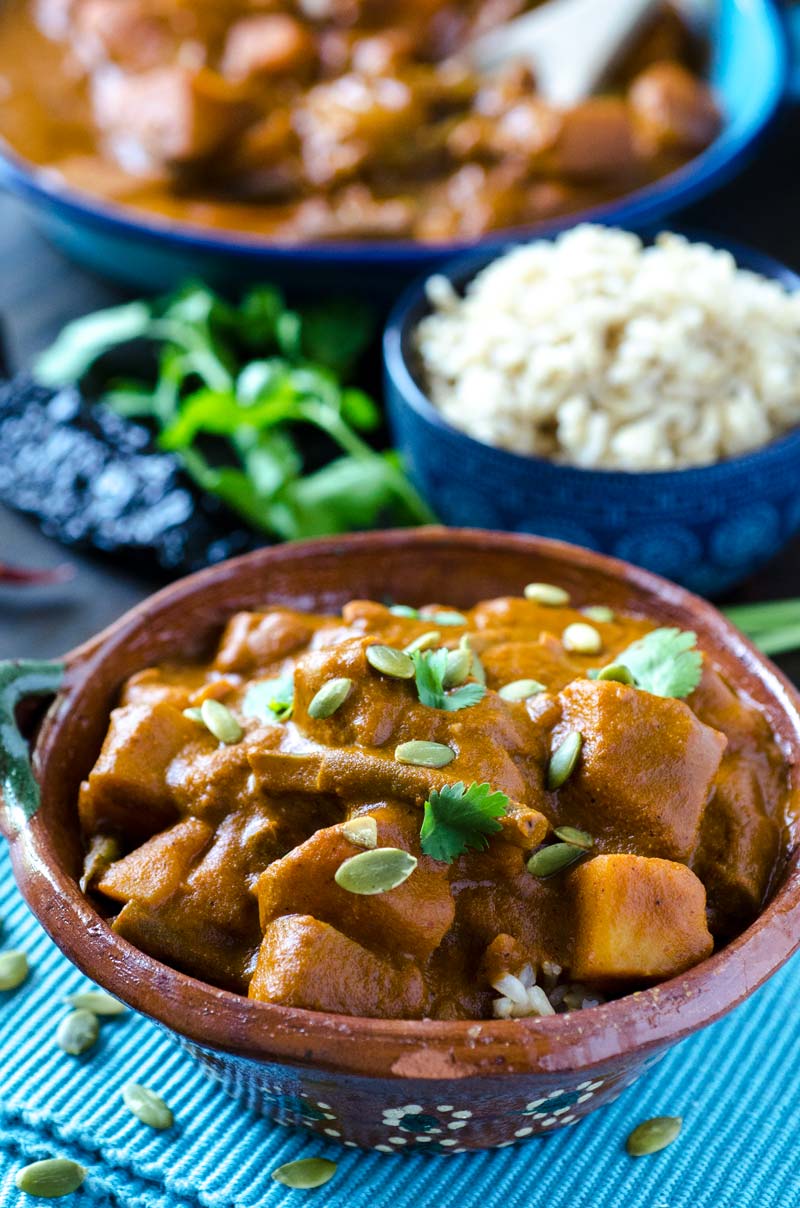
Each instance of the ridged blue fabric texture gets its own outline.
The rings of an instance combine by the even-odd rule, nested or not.
[[[52,1156],[72,1156],[90,1169],[82,1190],[60,1201],[67,1208],[123,1205],[140,1208],[288,1208],[308,1197],[320,1208],[536,1208],[800,1208],[800,962],[796,959],[730,1016],[679,1046],[615,1103],[569,1129],[495,1152],[429,1158],[365,1153],[324,1143],[309,1133],[284,1129],[255,1116],[219,1091],[172,1041],[149,1022],[132,1014],[103,1024],[100,1044],[83,1058],[69,1058],[56,1047],[54,1036],[64,995],[87,984],[45,936],[13,886],[7,853],[0,843],[0,915],[5,920],[0,947],[27,950],[34,971],[26,984],[14,993],[0,993],[0,1208],[30,1208],[34,1202],[15,1189],[14,1172],[26,1162]],[[660,1155],[632,1161],[624,1152],[624,1140],[636,1122],[658,1114],[683,1115],[686,1124],[678,1141]],[[121,1087],[132,1078],[160,1092],[175,1111],[175,1128],[157,1134],[138,1122],[122,1105]],[[315,1192],[294,1192],[271,1181],[270,1172],[284,1162],[316,1154],[340,1163],[334,1180]]]

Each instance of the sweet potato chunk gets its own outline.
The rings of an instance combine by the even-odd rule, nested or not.
[[[247,782],[250,771],[247,743],[222,744],[213,739],[203,727],[195,724],[193,737],[195,742],[182,749],[170,763],[165,771],[164,780],[172,799],[181,811],[201,816],[215,816],[235,808],[249,799]],[[252,731],[254,743],[258,743],[262,731]],[[266,738],[272,737],[268,730]]]
[[[133,899],[146,904],[156,904],[175,894],[184,882],[193,863],[213,837],[212,827],[199,819],[187,818],[168,830],[158,834],[108,868],[97,884],[97,890],[113,899],[124,902]]]
[[[715,794],[706,811],[701,829],[700,848],[695,868],[708,890],[711,924],[715,932],[730,933],[733,921],[743,925],[755,915],[762,903],[778,856],[780,835],[778,825],[764,813],[764,797],[755,771],[742,756],[726,755],[717,778]]]
[[[87,781],[82,785],[79,804],[81,824],[87,834],[101,832],[121,833],[134,840],[146,838],[175,821],[176,816],[172,798],[166,783],[166,771],[169,764],[182,748],[197,735],[198,727],[170,702],[164,701],[126,706],[112,711],[109,730],[99,758]]]
[[[249,672],[259,667],[265,667],[284,658],[305,645],[312,636],[313,628],[300,616],[289,611],[278,610],[268,613],[241,612],[234,615],[226,626],[215,662],[217,670],[244,673]]]
[[[382,1017],[390,1003],[392,1018],[419,1018],[423,1012],[424,995],[421,974],[412,963],[397,969],[331,926],[308,915],[288,915],[274,920],[266,929],[255,972],[249,987],[250,998],[297,1007],[367,1017]]]
[[[148,906],[132,900],[125,905],[113,924],[114,931],[153,957],[203,980],[244,994],[255,963],[259,940],[257,928],[250,938],[232,934],[229,928],[218,923],[192,893],[180,893],[156,906]]]
[[[366,896],[351,893],[337,886],[334,876],[339,866],[358,852],[336,827],[318,831],[306,841],[269,866],[259,878],[257,890],[263,928],[278,916],[287,913],[313,914],[359,942],[394,953],[405,953],[424,960],[437,946],[453,922],[454,906],[448,883],[447,867],[423,856],[418,867],[402,885],[385,893]],[[386,828],[378,811],[372,811],[378,820],[378,846],[399,846],[396,827]],[[411,850],[412,844],[401,845]]]
[[[711,793],[727,739],[699,721],[683,701],[659,697],[615,682],[577,679],[560,693],[565,722],[553,733],[556,744],[562,731],[581,731],[584,745],[576,771],[559,794],[557,808],[562,822],[569,822],[623,847],[634,846],[639,853],[687,861],[696,847],[701,816]]]
[[[501,642],[487,649],[481,657],[490,687],[497,689],[517,679],[532,678],[544,684],[547,689],[557,692],[575,677],[582,667],[568,656],[560,642],[550,634],[542,634],[534,641],[517,641]]]
[[[694,873],[683,865],[665,860],[629,855],[603,855],[582,864],[566,879],[575,926],[571,971],[573,977],[582,981],[612,983],[661,980],[674,976],[710,955],[714,945],[705,918],[706,890]]]

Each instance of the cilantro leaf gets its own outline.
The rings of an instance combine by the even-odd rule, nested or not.
[[[66,325],[54,343],[39,357],[35,369],[37,380],[46,385],[57,386],[80,379],[99,357],[120,344],[147,336],[152,323],[152,308],[144,302],[135,302],[112,308],[101,310]]]
[[[242,711],[245,717],[253,717],[265,722],[286,721],[292,716],[294,700],[294,677],[290,674],[276,678],[252,683],[246,692],[242,705]]]
[[[422,704],[432,708],[444,708],[444,678],[447,668],[447,652],[443,647],[428,651],[414,651],[411,656],[415,667],[415,678],[419,698]]]
[[[444,648],[412,652],[411,656],[415,667],[415,679],[420,702],[426,706],[447,711],[457,711],[474,705],[480,702],[486,694],[486,686],[480,683],[466,683],[448,692],[445,691],[444,682],[448,665],[448,650]]]
[[[688,696],[699,684],[702,673],[702,654],[696,647],[696,633],[689,631],[683,631],[676,628],[659,628],[645,635],[615,657],[615,663],[625,665],[633,676],[637,687],[658,696],[680,698]]]
[[[433,791],[424,805],[424,818],[420,833],[422,851],[438,861],[449,863],[469,849],[482,850],[488,846],[487,836],[500,830],[501,826],[497,819],[505,815],[510,800],[503,792],[493,792],[487,783],[473,783],[467,789],[462,781]]]
[[[478,682],[464,684],[448,692],[445,696],[444,710],[457,711],[478,704],[486,694],[486,687]]]

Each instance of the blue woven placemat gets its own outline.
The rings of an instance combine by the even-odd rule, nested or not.
[[[42,932],[13,885],[7,852],[0,842],[0,946],[25,948],[34,969],[27,983],[15,993],[0,993],[0,1208],[29,1208],[33,1202],[14,1188],[14,1172],[26,1162],[50,1156],[72,1156],[90,1169],[83,1189],[61,1201],[66,1208],[123,1205],[141,1208],[275,1208],[300,1204],[305,1196],[320,1208],[472,1208],[736,1208],[800,1208],[800,960],[795,960],[729,1017],[680,1045],[613,1105],[550,1137],[493,1152],[427,1158],[363,1153],[324,1143],[307,1132],[284,1129],[252,1114],[217,1089],[173,1042],[145,1019],[132,1014],[104,1024],[100,1044],[84,1058],[68,1058],[53,1041],[64,995],[87,984]],[[633,1161],[622,1150],[626,1135],[638,1121],[660,1114],[685,1116],[684,1130],[678,1141],[661,1155]],[[158,1134],[142,1125],[121,1105],[120,1088],[132,1078],[160,1092],[175,1111],[175,1128]],[[340,1163],[334,1181],[314,1192],[291,1191],[272,1182],[270,1172],[283,1162],[316,1154]]]

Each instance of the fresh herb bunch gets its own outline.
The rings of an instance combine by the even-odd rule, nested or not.
[[[270,286],[255,287],[235,306],[201,284],[192,284],[155,303],[139,301],[92,314],[67,325],[37,363],[36,378],[47,386],[78,383],[103,355],[144,339],[155,347],[155,372],[152,380],[105,381],[100,400],[124,417],[150,420],[157,429],[159,446],[178,455],[187,473],[200,487],[221,499],[255,528],[279,539],[294,539],[372,527],[378,523],[416,524],[436,519],[405,477],[396,452],[377,453],[359,434],[377,430],[381,415],[373,400],[362,391],[343,385],[370,336],[370,316],[357,306],[342,304],[308,308],[302,313],[288,308],[280,291]],[[333,455],[321,468],[308,469],[296,426],[311,427]]]

